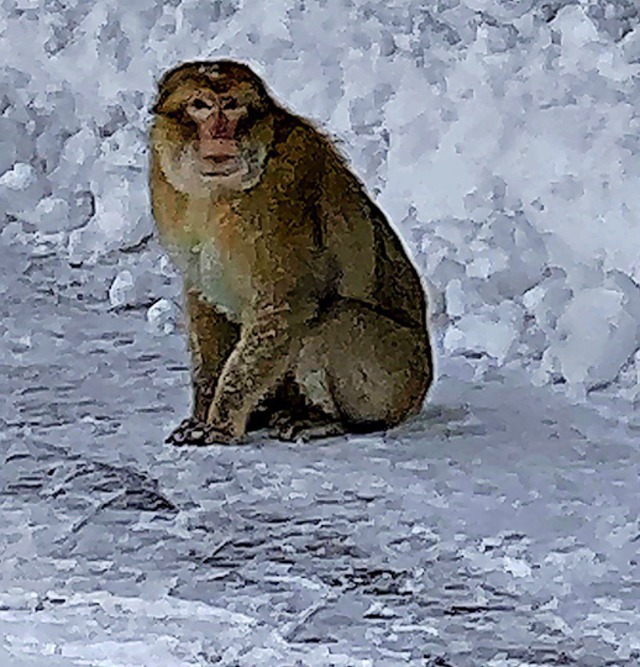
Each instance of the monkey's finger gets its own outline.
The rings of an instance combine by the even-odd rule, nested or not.
[[[177,427],[172,431],[169,434],[165,439],[165,444],[173,444],[178,446],[184,444],[186,440],[184,431],[187,425],[188,420],[183,420],[178,427]]]
[[[178,446],[183,446],[191,444],[201,444],[204,438],[205,432],[205,427],[201,422],[192,418],[189,418],[182,421],[179,426],[170,433],[164,442]]]
[[[205,428],[202,444],[208,445],[213,444],[231,444],[235,439],[230,435],[212,425],[207,425]]]

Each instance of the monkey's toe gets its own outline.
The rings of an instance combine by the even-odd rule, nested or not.
[[[205,423],[195,418],[186,418],[169,435],[164,442],[175,446],[196,445],[206,444],[205,439],[207,427]]]
[[[182,421],[177,428],[172,431],[165,441],[166,442],[175,446],[200,446],[216,444],[227,444],[234,442],[234,438],[229,434],[211,424],[207,424],[203,421],[193,417],[191,417]]]
[[[212,425],[206,425],[204,428],[204,435],[203,444],[207,445],[216,444],[229,444],[237,441],[231,435],[220,429],[219,429]]]

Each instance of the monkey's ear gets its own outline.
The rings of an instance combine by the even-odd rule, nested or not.
[[[161,115],[163,112],[163,108],[165,105],[168,96],[166,92],[161,90],[157,95],[151,106],[149,108],[149,112],[155,115]]]

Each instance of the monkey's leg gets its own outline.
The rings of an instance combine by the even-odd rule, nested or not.
[[[355,301],[343,300],[334,306],[317,326],[301,351],[296,372],[298,382],[303,392],[318,409],[316,424],[320,426],[329,423],[339,424],[347,431],[359,432],[383,429],[398,424],[406,418],[418,412],[432,378],[431,352],[426,331],[409,328],[373,311],[365,305]],[[296,433],[299,438],[314,437],[314,428],[302,424]],[[322,429],[317,429],[319,437],[323,437]]]
[[[296,416],[301,418],[307,414],[307,402],[302,394],[295,380],[295,375],[291,372],[286,374],[273,390],[263,399],[250,415],[246,431],[254,431],[266,428],[272,429]]]
[[[184,421],[170,434],[167,441],[177,445],[191,443],[196,444],[204,438],[205,428],[204,422],[216,389],[218,379],[225,362],[239,338],[239,327],[231,322],[206,301],[202,297],[197,289],[191,288],[186,291],[186,305],[189,329],[189,343],[192,359],[192,375],[193,403],[192,416]]]
[[[190,289],[186,295],[186,306],[189,319],[189,341],[192,358],[193,415],[198,420],[205,420],[221,372],[225,362],[239,338],[239,327],[208,303],[196,289]]]
[[[326,366],[327,360],[324,351],[325,346],[322,336],[318,330],[314,328],[309,333],[307,339],[294,363],[293,380],[303,400],[302,406],[298,404],[293,408],[285,404],[281,405],[279,410],[275,411],[269,424],[271,436],[286,441],[308,441],[312,439],[334,436],[346,431],[330,391]]]
[[[345,301],[336,306],[334,317],[325,326],[328,349],[328,370],[333,398],[342,417],[350,430],[359,431],[375,430],[396,425],[419,411],[433,376],[431,350],[426,330],[404,326],[355,301]]]

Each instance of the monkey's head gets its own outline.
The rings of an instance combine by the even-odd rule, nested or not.
[[[188,62],[169,71],[161,78],[156,102],[152,109],[155,116],[151,134],[153,150],[157,153],[161,169],[171,184],[179,190],[188,194],[205,196],[217,187],[232,189],[246,189],[253,186],[259,179],[273,135],[272,113],[276,106],[259,77],[246,65],[228,60],[207,62]]]

